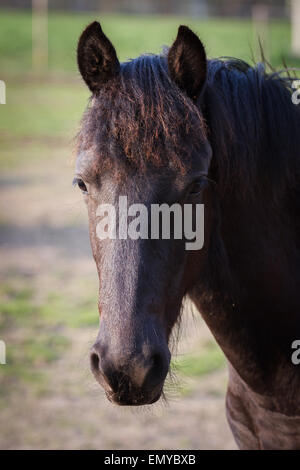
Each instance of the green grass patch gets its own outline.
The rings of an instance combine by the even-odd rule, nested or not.
[[[38,332],[33,329],[30,332],[23,329],[23,336],[22,340],[18,340],[10,339],[7,343],[7,349],[6,366],[1,366],[0,373],[0,404],[2,399],[14,387],[23,386],[27,384],[36,385],[43,383],[47,370],[47,366],[61,357],[69,345],[69,340],[65,337],[49,331]]]
[[[26,323],[33,315],[37,313],[37,307],[32,303],[33,289],[30,287],[19,287],[14,284],[10,284],[9,282],[4,282],[0,288],[0,332],[4,331],[8,328],[13,326],[17,323]]]
[[[64,325],[75,328],[95,326],[99,325],[99,318],[97,306],[97,295],[95,291],[90,298],[83,294],[81,299],[75,299],[72,297],[62,295],[52,292],[54,293],[49,293],[47,300],[40,308],[40,314],[47,324],[57,325],[58,324]]]
[[[64,334],[65,328],[74,328],[92,326],[96,329],[99,322],[96,291],[92,293],[92,288],[85,285],[84,280],[81,287],[84,292],[76,297],[67,291],[63,293],[51,292],[41,292],[38,288],[34,289],[32,280],[25,280],[17,276],[13,279],[8,280],[1,284],[0,291],[0,338],[6,342],[6,365],[0,367],[0,407],[5,405],[5,398],[15,386],[22,390],[28,386],[38,393],[44,388],[48,366],[57,360],[61,358],[70,345],[70,341]]]
[[[4,138],[0,136],[0,144],[1,148],[0,157],[0,169],[10,171],[21,167],[25,167],[29,164],[33,164],[51,160],[59,161],[60,158],[63,165],[71,156],[73,143],[64,141],[60,142],[56,139],[51,140],[47,139],[43,140],[37,138],[39,137],[33,135],[30,139],[16,138],[11,135]]]
[[[70,343],[66,337],[54,334],[48,334],[44,333],[44,335],[39,335],[37,339],[28,339],[23,342],[20,347],[25,365],[30,366],[41,366],[46,365],[60,358],[62,354]]]
[[[8,329],[15,328],[27,327],[33,324],[42,329],[46,327],[63,327],[65,326],[74,328],[99,326],[99,318],[97,306],[97,293],[90,286],[82,285],[82,293],[77,298],[71,293],[46,292],[38,297],[31,284],[14,279],[14,282],[8,282],[3,283],[0,289],[0,331],[4,332]]]
[[[59,138],[63,137],[69,140],[74,136],[77,131],[82,114],[87,104],[88,92],[85,87],[77,84],[30,83],[7,83],[7,104],[0,107],[0,125],[2,140],[13,137],[19,139],[30,138],[33,142],[35,138]]]
[[[172,368],[177,372],[186,376],[191,377],[200,377],[220,369],[224,367],[226,363],[224,355],[218,345],[213,341],[208,342],[203,348],[203,350],[198,353],[189,354],[187,355],[181,356],[172,361]]]
[[[70,345],[70,341],[64,333],[68,327],[74,328],[92,326],[96,329],[99,322],[96,291],[92,293],[92,287],[88,288],[83,280],[79,288],[83,290],[84,294],[78,294],[78,299],[69,291],[62,293],[42,291],[35,285],[33,279],[26,280],[16,275],[13,279],[9,279],[2,283],[0,289],[0,338],[6,342],[6,365],[0,367],[0,408],[6,395],[15,387],[22,389],[28,385],[39,391],[45,382],[48,366],[62,357]]]
[[[170,45],[176,36],[178,25],[187,24],[196,31],[204,42],[210,57],[215,57],[227,55],[239,57],[247,60],[251,59],[251,51],[256,49],[255,40],[251,20],[213,18],[204,20],[181,16],[142,16],[115,14],[83,13],[77,14],[51,12],[48,17],[49,47],[49,71],[62,70],[77,73],[76,58],[76,48],[79,35],[86,25],[93,20],[100,20],[105,33],[109,36],[116,48],[120,60],[125,60],[136,56],[144,52],[159,53],[162,45]],[[32,65],[32,48],[31,17],[30,12],[23,12],[1,11],[0,22],[0,67],[3,72],[14,71],[20,75],[26,71],[30,70]],[[269,27],[269,45],[271,62],[276,66],[280,64],[282,55],[288,55],[290,50],[290,27],[288,21],[271,21]]]

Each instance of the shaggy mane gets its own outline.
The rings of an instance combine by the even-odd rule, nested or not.
[[[233,192],[240,197],[247,196],[254,196],[259,192],[264,193],[266,187],[274,199],[279,198],[288,189],[294,188],[299,184],[300,174],[300,107],[292,103],[292,79],[287,71],[266,73],[266,63],[259,63],[253,67],[241,60],[231,58],[223,60],[218,59],[209,61],[208,68],[207,89],[205,95],[205,112],[210,131],[209,140],[213,148],[213,157],[214,177],[217,181],[220,194],[225,195],[228,191]]]
[[[82,128],[78,135],[77,146],[80,150],[86,150],[91,148],[98,157],[97,162],[100,171],[106,167],[120,169],[124,163],[136,169],[141,172],[150,166],[159,169],[166,167],[184,172],[187,168],[191,154],[199,148],[205,137],[206,133],[205,121],[200,111],[190,99],[182,93],[170,79],[167,70],[166,58],[162,56],[146,55],[122,64],[120,75],[103,86],[98,95],[91,100],[82,121]]]
[[[279,72],[267,74],[264,62],[252,67],[240,59],[215,59],[207,62],[207,82],[201,109],[172,82],[168,74],[166,56],[145,55],[121,64],[121,74],[103,86],[98,94],[92,98],[82,120],[82,126],[77,138],[77,147],[79,151],[91,149],[98,158],[95,159],[96,171],[112,168],[119,172],[128,166],[140,172],[147,168],[160,169],[166,167],[183,172],[187,170],[191,154],[200,150],[203,141],[207,136],[213,148],[212,177],[217,183],[220,194],[235,191],[240,197],[253,195],[268,188],[273,192],[274,199],[280,197],[286,190],[297,186],[300,178],[300,107],[293,104],[291,98],[291,78]]]

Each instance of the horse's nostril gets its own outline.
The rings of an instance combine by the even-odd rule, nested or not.
[[[157,386],[162,383],[166,376],[168,371],[168,366],[167,361],[162,354],[158,353],[154,353],[151,357],[151,365],[148,372],[143,385],[144,389],[153,390]]]
[[[153,368],[154,367],[159,367],[161,365],[162,361],[162,356],[161,358],[160,354],[153,354],[152,359]]]
[[[98,371],[99,373],[99,355],[94,352],[92,352],[90,357],[91,367],[92,371],[97,373]]]
[[[163,362],[162,357],[158,354],[153,354],[152,359],[151,357],[152,363],[152,367],[153,369],[157,369],[161,367]]]
[[[105,356],[105,348],[101,347],[100,345],[96,344],[93,348],[90,355],[90,364],[92,372],[98,382],[108,393],[113,391],[110,383],[111,381],[111,377],[110,370],[107,366],[104,356]]]

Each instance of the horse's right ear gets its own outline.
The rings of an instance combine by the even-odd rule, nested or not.
[[[93,22],[84,30],[79,39],[77,51],[77,59],[79,70],[84,80],[92,92],[95,93],[101,88],[101,86],[119,73],[120,66],[115,49],[112,44],[103,32],[99,22]]]
[[[203,90],[206,79],[207,63],[205,50],[203,45],[197,35],[186,26],[180,26],[178,30],[177,38],[171,47],[168,54],[168,66],[170,75],[172,79],[182,91],[184,91],[192,100],[196,100]]]

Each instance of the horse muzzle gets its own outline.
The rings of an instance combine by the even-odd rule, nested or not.
[[[142,351],[137,354],[122,354],[110,353],[108,348],[99,342],[96,342],[91,351],[91,369],[96,379],[104,389],[109,400],[113,403],[125,406],[135,406],[151,404],[157,401],[160,397],[162,392],[165,379],[169,370],[170,358],[170,353],[167,347],[159,348],[151,348],[148,344]]]

